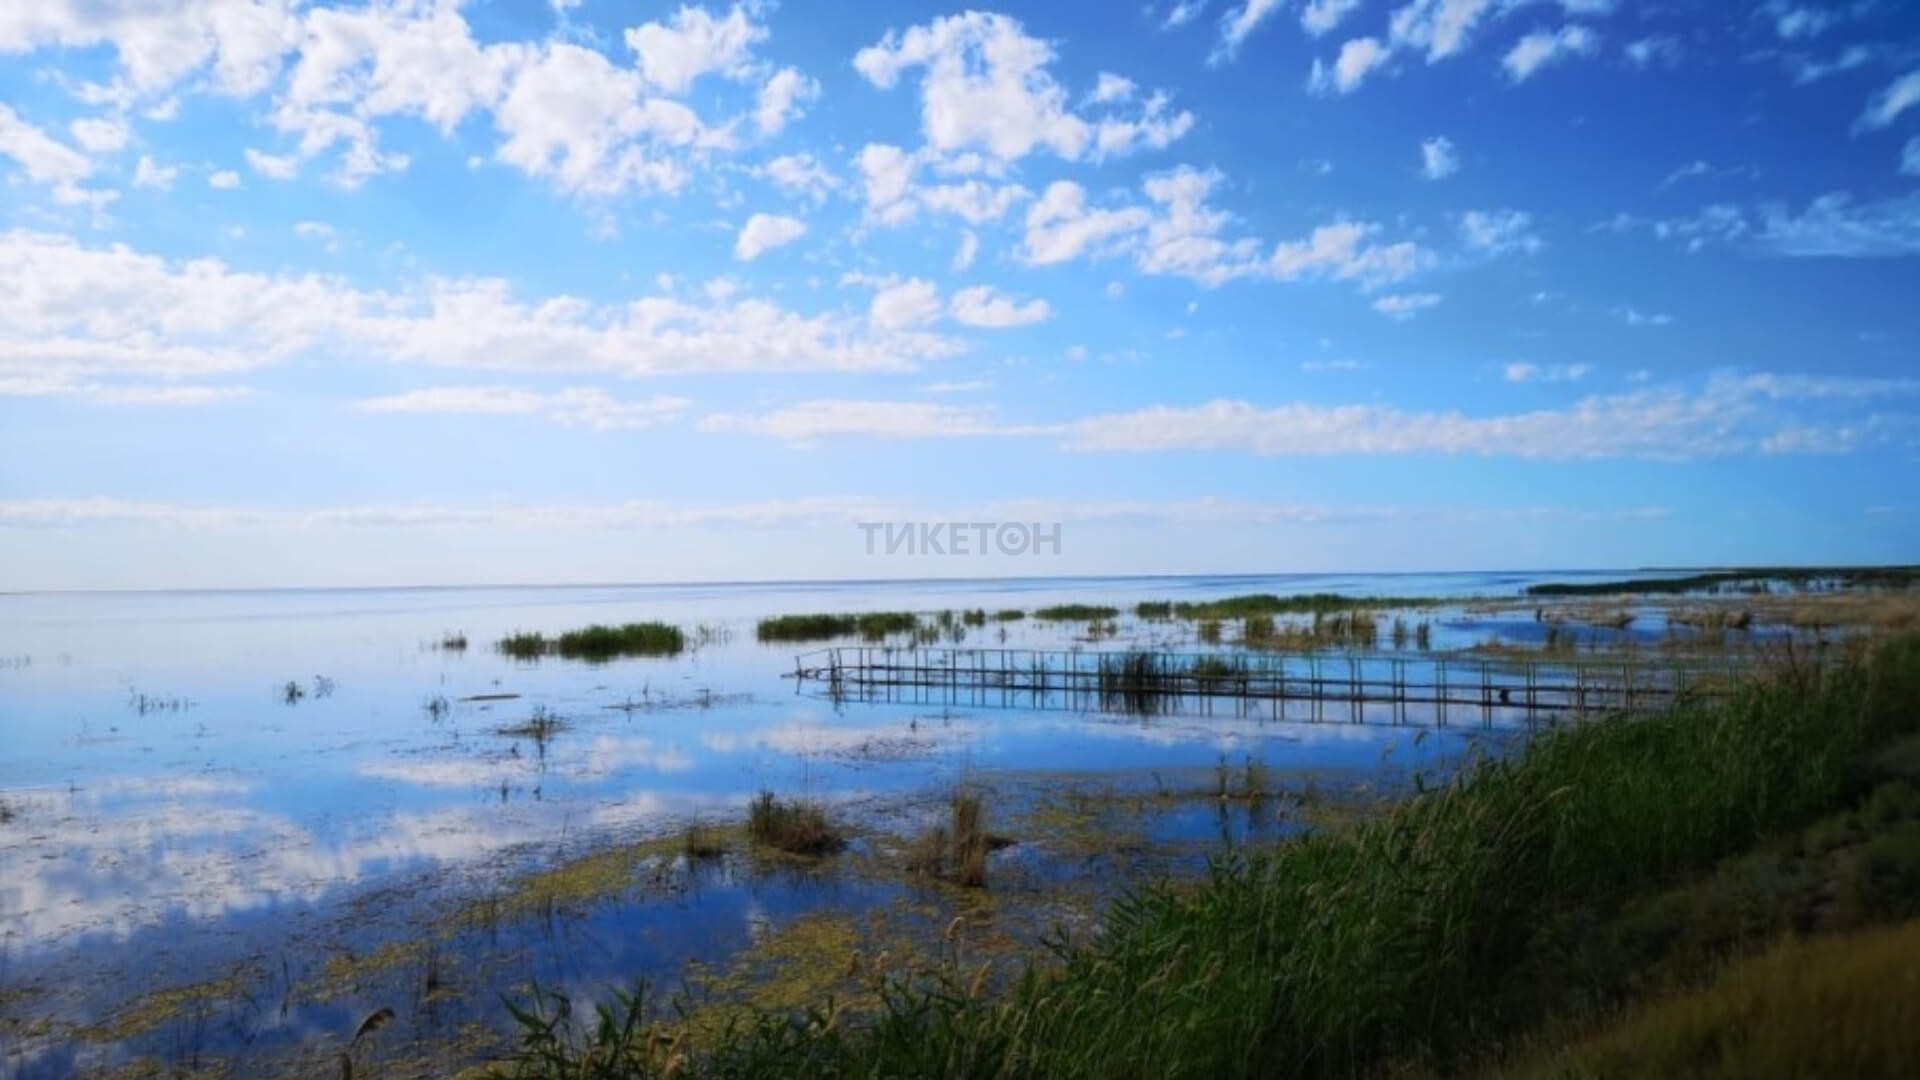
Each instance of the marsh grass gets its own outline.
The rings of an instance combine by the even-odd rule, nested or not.
[[[984,888],[987,884],[987,857],[992,850],[1011,843],[1004,838],[992,836],[986,829],[986,815],[983,795],[975,792],[957,792],[950,801],[950,819],[948,824],[931,829],[908,848],[906,864],[908,871],[942,879],[964,888]]]
[[[821,856],[835,853],[846,847],[846,840],[819,804],[806,800],[782,800],[772,792],[763,790],[749,806],[748,833],[754,842],[791,854],[810,856]]]
[[[682,852],[691,861],[702,861],[722,858],[727,850],[727,839],[725,830],[708,824],[696,822],[687,828],[683,837]]]
[[[1136,605],[1134,613],[1137,618],[1144,619],[1164,619],[1172,617],[1173,607],[1172,602],[1141,602]]]
[[[995,612],[993,616],[994,620],[1000,622],[1011,622],[1024,620],[1027,616],[1025,611],[1018,609],[1002,609]]]
[[[616,626],[594,625],[561,634],[553,644],[553,651],[563,658],[602,662],[624,656],[675,656],[686,649],[686,638],[679,626],[658,622],[641,622]]]
[[[1095,622],[1113,619],[1119,615],[1119,609],[1109,606],[1078,603],[1071,603],[1038,608],[1032,614],[1036,620],[1055,622]]]
[[[1546,730],[1509,757],[1472,761],[1443,785],[1427,786],[1383,816],[1218,862],[1200,887],[1154,888],[1115,901],[1096,940],[1061,943],[1058,967],[1031,970],[1000,998],[975,999],[958,972],[929,985],[893,985],[876,1015],[860,1025],[832,1026],[811,1016],[762,1015],[718,1040],[698,1063],[701,1073],[729,1076],[1344,1076],[1368,1074],[1393,1061],[1460,1062],[1540,1020],[1539,1005],[1514,981],[1531,956],[1553,973],[1589,922],[1572,914],[1613,910],[1623,898],[1812,822],[1856,794],[1865,752],[1920,727],[1920,638],[1909,637],[1868,652],[1836,647],[1821,662],[1788,650],[1723,701],[1689,703],[1659,715],[1613,717]],[[525,1075],[586,1075],[532,1066]],[[636,1066],[619,1075],[661,1075],[659,1068]]]
[[[919,623],[918,617],[910,612],[875,612],[858,614],[806,614],[777,616],[760,620],[756,627],[756,638],[763,643],[817,641],[858,635],[869,640],[882,640],[890,635],[914,632]]]
[[[1249,616],[1309,615],[1324,616],[1341,612],[1428,608],[1463,601],[1431,597],[1355,597],[1331,593],[1285,595],[1267,594],[1248,594],[1207,601],[1173,603],[1166,605],[1174,615],[1186,619],[1243,619]]]

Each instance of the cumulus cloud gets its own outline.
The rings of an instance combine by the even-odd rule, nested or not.
[[[1315,93],[1337,92],[1343,94],[1349,93],[1359,88],[1370,73],[1385,63],[1390,57],[1390,51],[1376,38],[1364,37],[1347,41],[1343,44],[1335,61],[1329,68],[1316,59],[1309,74],[1308,87]]]
[[[777,157],[756,171],[789,194],[805,196],[815,201],[823,200],[840,186],[840,180],[811,154],[802,153]]]
[[[773,73],[762,86],[756,100],[755,121],[760,133],[768,135],[776,134],[785,128],[788,123],[802,114],[805,105],[817,99],[821,93],[819,83],[791,66]]]
[[[1451,140],[1444,136],[1434,136],[1421,143],[1422,175],[1429,180],[1438,180],[1452,175],[1460,169],[1457,149]]]
[[[884,284],[876,292],[869,305],[869,319],[877,327],[888,330],[907,330],[923,326],[936,320],[942,312],[937,286],[923,279],[913,278],[902,281]]]
[[[250,274],[213,259],[171,260],[117,246],[86,246],[66,237],[17,229],[0,235],[0,377],[58,375],[70,381],[137,378],[181,380],[250,371],[305,355],[322,354],[480,371],[595,372],[632,376],[725,371],[904,371],[959,350],[959,344],[934,334],[878,332],[863,315],[831,311],[806,315],[722,288],[700,301],[651,294],[604,306],[566,295],[521,299],[506,281],[481,277],[416,279],[392,291],[368,291],[326,274]]]
[[[1161,148],[1190,129],[1194,121],[1190,113],[1169,111],[1164,94],[1148,99],[1160,103],[1134,117],[1112,116],[1090,120],[1071,108],[1066,91],[1047,69],[1056,58],[1052,44],[1027,34],[1020,22],[1006,15],[971,11],[900,31],[889,31],[878,44],[859,50],[853,66],[876,87],[891,89],[910,71],[920,70],[921,127],[928,149],[939,156],[978,151],[1006,163],[1043,149],[1064,160],[1118,157],[1142,148]],[[1122,101],[1110,98],[1098,103],[1113,106]],[[1110,94],[1119,85],[1108,82]]]
[[[734,250],[735,259],[742,261],[751,261],[767,251],[796,241],[808,231],[805,223],[796,218],[755,212],[738,233]]]
[[[637,57],[639,73],[653,86],[669,94],[683,94],[703,75],[717,74],[736,79],[749,76],[753,72],[752,47],[768,36],[765,27],[755,22],[741,5],[735,5],[724,17],[716,17],[702,7],[682,6],[665,22],[649,22],[625,31],[624,40]]]

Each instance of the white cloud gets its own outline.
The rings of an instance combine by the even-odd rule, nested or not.
[[[964,271],[971,267],[977,258],[979,243],[978,238],[972,230],[965,230],[962,235],[961,241],[949,266],[955,272]]]
[[[1817,197],[1799,216],[1778,205],[1766,208],[1758,242],[1770,253],[1793,256],[1834,257],[1888,257],[1920,254],[1920,192],[1872,202],[1855,202],[1848,194],[1836,192]]]
[[[1066,90],[1046,70],[1056,56],[1050,43],[1027,35],[1018,21],[1005,15],[972,11],[886,35],[878,44],[860,50],[853,62],[857,70],[875,86],[889,90],[911,69],[924,69],[920,84],[922,134],[930,151],[941,156],[979,150],[1004,163],[1044,148],[1064,160],[1121,156],[1143,147],[1158,148],[1192,128],[1192,115],[1183,112],[1163,117],[1145,113],[1137,119],[1108,118],[1113,124],[1104,136],[1096,138],[1096,126],[1069,108]],[[1167,98],[1158,94],[1162,111]]]
[[[1227,14],[1222,20],[1220,40],[1209,59],[1209,63],[1217,63],[1235,56],[1239,48],[1258,25],[1281,8],[1283,0],[1246,0],[1241,7]]]
[[[1332,31],[1344,19],[1361,5],[1362,0],[1309,0],[1300,16],[1302,28],[1311,35],[1320,36]]]
[[[11,107],[0,103],[0,158],[10,158],[18,165],[29,181],[50,187],[57,202],[67,205],[96,202],[106,193],[90,191],[79,186],[92,175],[92,164],[86,155],[55,139],[17,114]]]
[[[924,393],[940,395],[972,393],[990,389],[993,385],[991,381],[983,380],[937,382],[925,385],[921,389]]]
[[[1100,72],[1097,78],[1095,87],[1089,96],[1089,101],[1098,104],[1123,102],[1131,99],[1137,88],[1132,80],[1110,72]]]
[[[869,319],[876,326],[886,330],[909,330],[932,322],[940,316],[942,310],[937,288],[933,283],[922,279],[915,278],[882,286],[872,298],[869,309]]]
[[[1331,405],[1292,403],[1264,408],[1245,401],[1218,400],[1195,406],[1164,405],[1049,424],[1001,424],[984,408],[963,408],[920,402],[826,400],[809,402],[759,415],[718,415],[702,422],[706,430],[750,433],[803,442],[835,437],[914,439],[961,437],[1058,438],[1067,449],[1091,452],[1233,451],[1265,456],[1406,455],[1464,455],[1552,460],[1639,459],[1676,460],[1758,454],[1847,452],[1863,444],[1863,430],[1830,410],[1874,397],[1920,395],[1920,380],[1856,379],[1832,376],[1740,375],[1721,371],[1695,392],[1672,386],[1587,397],[1565,407],[1473,417],[1456,411],[1411,411],[1377,404]],[[1508,375],[1516,381],[1577,380],[1590,372],[1583,365],[1517,366]],[[1794,403],[1801,412],[1782,412],[1781,403]]]
[[[806,196],[816,201],[823,200],[840,186],[840,181],[826,167],[810,154],[802,153],[775,158],[757,171],[789,194]]]
[[[1017,184],[995,185],[971,178],[963,183],[926,186],[916,189],[915,196],[919,204],[929,209],[952,214],[975,226],[986,224],[1000,219],[1017,203],[1030,197],[1030,191]]]
[[[1583,26],[1569,25],[1552,32],[1539,31],[1526,35],[1506,54],[1502,62],[1511,80],[1517,83],[1526,80],[1542,68],[1570,56],[1591,53],[1598,47],[1598,36]]]
[[[241,178],[237,172],[230,170],[220,170],[212,173],[207,177],[207,183],[211,188],[226,190],[238,189],[241,185]]]
[[[1435,136],[1422,141],[1421,145],[1422,165],[1422,175],[1429,180],[1438,180],[1453,175],[1460,167],[1457,149],[1451,140],[1444,136]]]
[[[1334,91],[1344,94],[1354,91],[1361,85],[1369,73],[1381,66],[1390,58],[1390,52],[1377,38],[1363,37],[1350,40],[1344,43],[1333,65],[1329,69],[1316,59],[1309,74],[1308,87],[1315,93]]]
[[[1352,281],[1367,289],[1379,288],[1405,280],[1431,265],[1434,256],[1410,241],[1383,245],[1369,243],[1367,239],[1378,231],[1378,226],[1363,223],[1341,222],[1315,228],[1307,238],[1278,245],[1270,262],[1273,274],[1283,280],[1305,277],[1324,277],[1339,281]]]
[[[127,144],[130,133],[125,121],[115,117],[90,118],[75,119],[69,126],[69,130],[75,141],[91,153],[106,153],[120,150]]]
[[[1920,136],[1916,136],[1908,140],[1904,146],[1898,171],[1903,175],[1920,176]]]
[[[1503,369],[1503,377],[1506,381],[1515,383],[1538,382],[1561,382],[1578,381],[1590,373],[1591,367],[1585,364],[1551,365],[1544,367],[1526,362],[1508,363]]]
[[[1047,302],[1038,298],[1023,302],[1017,301],[988,286],[976,286],[963,289],[954,294],[950,306],[950,314],[955,321],[967,326],[987,328],[1005,328],[1027,325],[1047,320],[1053,314]]]
[[[1920,103],[1920,70],[1915,70],[1900,77],[1877,94],[1870,100],[1855,126],[1856,131],[1875,130],[1887,127],[1900,115],[1908,109]]]
[[[1421,311],[1431,308],[1439,304],[1442,298],[1438,294],[1430,293],[1418,293],[1414,294],[1392,294],[1381,296],[1372,305],[1375,310],[1392,318],[1403,321],[1411,318]]]
[[[1615,313],[1630,326],[1639,327],[1671,325],[1674,320],[1671,315],[1658,312],[1643,312],[1629,304],[1615,309]]]
[[[768,78],[759,91],[756,101],[755,121],[760,133],[769,135],[782,131],[790,121],[797,118],[803,113],[805,104],[817,100],[820,94],[819,83],[791,66],[781,69]]]
[[[1429,63],[1455,54],[1465,47],[1481,19],[1496,9],[1496,0],[1412,0],[1392,13],[1389,24],[1392,44],[1426,50]]]
[[[1469,211],[1459,216],[1458,227],[1463,243],[1471,250],[1497,256],[1512,253],[1534,254],[1545,245],[1532,230],[1532,215],[1508,208],[1491,211]]]
[[[808,231],[805,223],[796,218],[755,212],[738,233],[733,255],[739,261],[751,261],[767,251],[796,241]]]
[[[856,165],[863,176],[868,216],[880,224],[895,225],[910,219],[916,211],[913,195],[912,179],[916,163],[912,155],[898,147],[885,144],[867,144],[856,158]]]
[[[1062,180],[1053,182],[1027,212],[1021,258],[1031,265],[1048,265],[1069,261],[1083,256],[1096,257],[1112,254],[1117,240],[1145,227],[1152,217],[1145,209],[1131,206],[1112,210],[1087,208],[1085,188],[1071,181]]]
[[[700,372],[781,371],[907,371],[925,360],[957,353],[958,343],[930,333],[877,333],[861,315],[830,311],[807,316],[721,288],[700,302],[653,294],[601,306],[565,294],[521,300],[504,280],[477,277],[417,279],[388,292],[358,290],[336,276],[242,273],[214,259],[170,260],[116,246],[88,247],[62,236],[19,230],[0,234],[0,376],[56,375],[72,382],[128,377],[182,379],[246,371],[314,354],[482,371],[591,372],[631,376]]]
[[[1190,22],[1207,7],[1208,0],[1178,0],[1169,10],[1161,25],[1162,30],[1177,28]]]
[[[1632,41],[1623,47],[1623,53],[1635,68],[1645,69],[1657,63],[1672,66],[1678,63],[1682,50],[1678,38],[1657,35]]]
[[[684,94],[698,78],[713,73],[736,79],[748,77],[753,72],[752,47],[767,37],[766,28],[754,22],[744,7],[736,4],[725,17],[716,17],[702,7],[682,6],[666,23],[650,22],[628,29],[623,38],[637,56],[639,71],[649,84],[669,94]]]
[[[877,401],[815,400],[761,415],[717,414],[702,419],[701,429],[712,432],[747,433],[800,442],[832,437],[859,436],[888,439],[998,435],[1005,432],[992,422],[990,411],[981,407],[943,405],[916,401]]]
[[[267,154],[251,148],[244,150],[244,156],[250,167],[255,173],[271,179],[286,180],[292,179],[297,175],[299,167],[299,158],[291,155],[279,156]]]
[[[563,425],[585,427],[598,431],[628,430],[650,427],[683,413],[692,404],[684,398],[660,395],[637,401],[623,401],[597,388],[574,387],[548,394],[498,385],[427,388],[356,402],[357,410],[378,413],[510,416],[537,416]]]
[[[150,157],[143,154],[138,161],[132,183],[137,187],[170,190],[179,172],[177,167],[159,165]]]

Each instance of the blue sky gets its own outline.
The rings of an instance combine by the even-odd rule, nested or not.
[[[671,5],[600,0],[44,0],[0,13],[0,589],[1596,566],[1920,559],[1920,12],[1892,0],[1821,4],[1605,0],[1224,0],[1138,5]],[[868,556],[859,521],[1060,521],[1058,556]]]

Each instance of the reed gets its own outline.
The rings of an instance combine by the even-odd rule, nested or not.
[[[995,612],[993,618],[1000,622],[1011,622],[1024,620],[1027,616],[1025,611],[1018,609],[1002,609]]]
[[[1165,619],[1171,617],[1173,610],[1173,603],[1162,601],[1160,602],[1141,602],[1136,605],[1134,613],[1136,617],[1143,619]]]
[[[602,662],[624,656],[657,655],[676,655],[686,649],[685,635],[679,627],[661,622],[642,622],[617,626],[595,625],[561,634],[553,645],[553,651],[563,658]]]
[[[820,856],[838,852],[846,846],[846,839],[830,820],[823,807],[808,800],[781,800],[773,792],[763,790],[749,806],[748,835],[757,843],[791,854],[810,856]]]
[[[816,641],[857,635],[873,640],[880,640],[893,634],[913,632],[918,625],[918,617],[909,612],[876,612],[860,614],[828,614],[822,613],[777,616],[760,620],[756,627],[756,638],[763,643]]]

